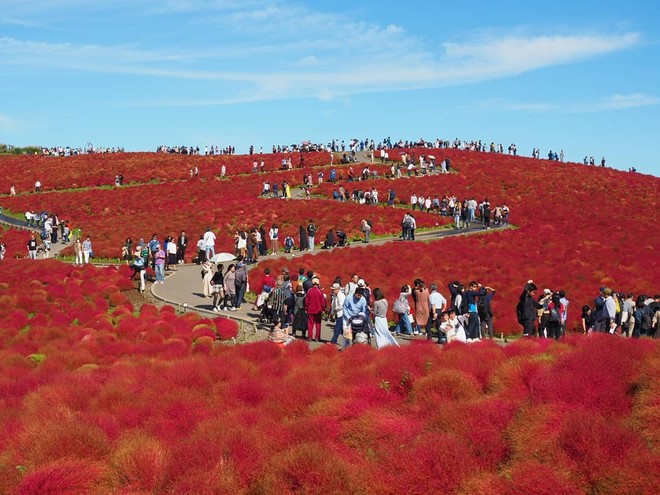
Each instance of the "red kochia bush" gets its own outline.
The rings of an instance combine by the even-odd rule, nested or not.
[[[79,460],[61,459],[38,467],[35,471],[28,472],[19,485],[17,493],[21,495],[87,495],[91,493],[100,493],[104,491],[104,478],[107,474],[107,468],[101,464]]]

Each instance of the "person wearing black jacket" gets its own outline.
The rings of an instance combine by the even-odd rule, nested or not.
[[[543,305],[539,304],[535,299],[537,287],[530,279],[525,285],[519,299],[517,310],[518,321],[523,326],[523,336],[530,337],[535,335],[535,331],[534,322],[537,317],[537,309],[543,308]]]
[[[480,297],[477,306],[479,319],[480,319],[481,334],[483,338],[487,337],[492,340],[493,336],[493,315],[491,305],[491,301],[496,292],[493,288],[489,288],[486,295]]]
[[[188,239],[185,232],[183,230],[177,240],[177,263],[181,264],[184,263],[185,256],[185,252],[188,244]]]

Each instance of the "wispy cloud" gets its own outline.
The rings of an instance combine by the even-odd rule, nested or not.
[[[660,105],[660,97],[638,93],[623,95],[618,94],[606,97],[599,100],[557,103],[543,102],[516,102],[503,99],[492,99],[484,100],[474,103],[470,107],[482,110],[503,111],[517,111],[533,113],[548,113],[571,114],[616,111],[643,107]]]
[[[13,131],[16,127],[16,123],[13,119],[8,116],[4,114],[0,113],[0,129],[1,129],[6,132]]]
[[[82,0],[33,0],[45,8],[82,6],[99,9],[121,4],[140,12],[158,11],[158,15],[180,16],[182,32],[199,31],[210,37],[202,48],[182,41],[175,46],[84,44],[26,40],[8,36],[0,39],[0,63],[37,71],[77,70],[82,72],[119,74],[176,80],[196,81],[205,86],[204,97],[175,100],[171,97],[146,103],[160,105],[222,105],[240,102],[300,98],[331,99],[366,93],[431,88],[466,84],[513,76],[561,64],[568,64],[626,49],[640,44],[638,33],[577,35],[491,35],[463,41],[436,44],[411,34],[402,26],[393,24],[385,25],[353,18],[347,14],[322,12],[299,4],[275,0],[236,2],[225,0],[147,0],[133,4],[127,0],[100,0],[93,2]],[[9,0],[10,12],[19,11],[24,2]],[[632,102],[614,101],[610,105],[624,105]],[[200,24],[212,25],[212,29],[200,29]]]

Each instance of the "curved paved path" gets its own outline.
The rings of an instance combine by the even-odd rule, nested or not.
[[[238,320],[242,328],[257,335],[256,340],[267,337],[267,326],[258,324],[257,319],[260,313],[252,310],[252,303],[244,303],[240,309],[232,312],[228,311],[213,312],[212,299],[204,296],[202,288],[201,267],[194,264],[177,265],[176,271],[168,272],[164,284],[151,284],[151,293],[157,299],[174,306],[181,310],[195,310],[208,317],[223,316]],[[470,229],[457,230],[444,228],[430,231],[416,235],[416,242],[432,240],[458,235],[471,235],[485,232],[481,223],[477,222],[472,224]],[[306,251],[302,253],[297,251],[291,254],[270,255],[263,259],[271,259],[285,257],[293,262],[295,258],[310,254],[326,253],[326,250],[317,249],[312,252]],[[331,339],[333,331],[333,324],[325,321],[322,326],[321,340],[326,343]],[[370,244],[378,245],[388,242],[405,242],[396,237],[386,237],[371,240]],[[422,339],[426,337],[415,337],[401,336],[396,339],[403,345],[413,339]],[[366,244],[359,242],[352,242],[349,246],[332,249],[349,249]],[[258,264],[249,265],[250,270],[258,269]],[[257,282],[261,279],[261,272],[254,276]],[[313,348],[321,344],[310,343]],[[501,230],[497,228],[491,230]]]

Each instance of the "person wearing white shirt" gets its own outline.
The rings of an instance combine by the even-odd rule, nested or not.
[[[211,257],[215,256],[215,244],[216,236],[208,227],[203,237],[204,243],[204,247],[206,254],[206,258],[208,261]]]
[[[438,289],[437,284],[433,283],[429,286],[431,291],[429,297],[430,317],[429,317],[426,328],[427,340],[431,340],[431,328],[434,327],[438,332],[438,343],[440,343],[440,322],[442,313],[446,310],[447,302],[446,298],[436,289]]]

